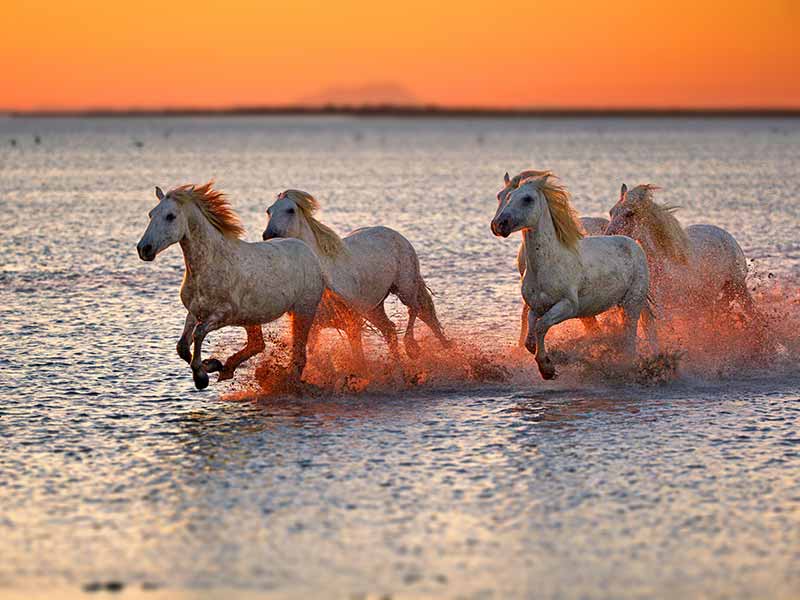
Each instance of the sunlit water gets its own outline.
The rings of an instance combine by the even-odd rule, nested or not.
[[[292,597],[690,597],[795,597],[800,587],[800,298],[800,121],[451,120],[232,119],[0,121],[0,595],[122,587],[126,594],[270,594]],[[234,380],[195,392],[190,371],[173,350],[185,316],[177,294],[184,266],[177,246],[144,264],[134,250],[155,199],[152,189],[213,178],[229,194],[253,240],[260,239],[266,207],[278,191],[292,186],[313,192],[323,203],[322,219],[342,232],[371,223],[396,227],[415,244],[444,325],[457,344],[451,352],[426,339],[424,358],[393,365],[378,337],[368,333],[370,364],[360,370],[350,363],[346,342],[330,331],[309,364],[306,392],[297,397],[280,392],[285,322],[267,327],[269,356],[244,365]],[[563,177],[581,214],[602,215],[611,207],[622,181],[662,185],[662,200],[681,205],[683,223],[711,221],[732,231],[752,261],[750,281],[770,335],[760,348],[732,315],[709,324],[664,323],[668,367],[626,370],[613,360],[613,338],[590,342],[570,323],[551,333],[561,377],[551,384],[540,381],[530,356],[515,349],[520,301],[514,259],[518,239],[496,240],[488,229],[504,171],[550,167]],[[224,356],[242,342],[240,332],[212,334],[206,351]],[[403,327],[403,306],[390,300],[388,313]]]

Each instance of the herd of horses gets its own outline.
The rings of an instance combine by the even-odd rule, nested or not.
[[[186,266],[180,297],[188,312],[176,351],[191,367],[196,388],[207,388],[210,373],[217,372],[220,379],[230,379],[239,365],[265,349],[261,326],[289,313],[291,319],[292,347],[289,381],[299,382],[307,361],[307,346],[313,348],[320,329],[330,327],[345,331],[356,359],[363,361],[362,330],[366,320],[382,334],[393,357],[399,357],[398,331],[384,310],[384,300],[394,293],[408,309],[408,322],[403,339],[406,354],[413,359],[421,352],[413,330],[417,318],[423,321],[446,348],[450,345],[437,316],[431,295],[421,274],[418,256],[410,242],[398,232],[385,226],[361,228],[342,238],[315,217],[319,204],[309,193],[292,189],[281,192],[267,210],[268,222],[260,243],[241,240],[245,229],[224,194],[210,184],[181,186],[166,193],[156,187],[157,205],[149,212],[150,222],[136,248],[141,259],[149,262],[170,245],[180,243]],[[534,355],[542,378],[551,379],[557,374],[544,344],[548,330],[558,323],[578,317],[589,333],[597,329],[597,315],[618,307],[622,315],[623,351],[628,360],[636,357],[639,321],[653,352],[658,348],[656,314],[672,310],[728,309],[733,302],[752,319],[755,309],[745,282],[747,267],[743,252],[733,236],[719,227],[703,224],[683,228],[669,207],[654,201],[655,185],[639,185],[629,190],[623,183],[618,201],[610,211],[610,220],[577,216],[567,189],[552,172],[529,170],[504,179],[490,231],[503,238],[519,231],[523,235],[518,257],[523,305],[520,342]],[[246,346],[225,360],[202,359],[202,345],[207,333],[228,326],[242,326],[247,332]]]

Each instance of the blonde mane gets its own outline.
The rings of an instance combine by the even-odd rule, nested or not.
[[[173,189],[168,192],[167,196],[182,204],[189,202],[195,204],[210,223],[224,235],[228,237],[239,238],[244,234],[245,230],[238,216],[230,205],[224,193],[213,189],[213,180],[201,185],[186,184]]]
[[[551,172],[546,170],[542,171],[538,170],[525,170],[512,178],[506,187],[512,190],[518,188],[523,180],[552,175]]]
[[[625,200],[630,199],[634,212],[649,229],[656,244],[667,256],[676,261],[684,264],[688,263],[691,249],[689,238],[678,220],[673,214],[680,207],[660,204],[654,201],[653,193],[660,188],[651,184],[637,185],[626,193]]]
[[[576,251],[579,240],[586,236],[577,214],[570,201],[570,194],[563,185],[558,182],[558,178],[551,171],[530,171],[537,174],[521,183],[531,182],[536,185],[547,201],[557,238],[564,246],[571,250]]]
[[[289,189],[279,194],[278,199],[286,198],[294,202],[306,220],[315,237],[316,242],[319,249],[324,255],[332,257],[337,255],[343,250],[344,246],[342,239],[336,232],[326,225],[317,220],[314,216],[319,207],[319,202],[311,195],[304,191],[293,189]]]

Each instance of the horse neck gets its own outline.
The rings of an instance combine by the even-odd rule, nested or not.
[[[322,257],[323,255],[319,246],[315,235],[307,219],[304,215],[300,220],[300,230],[298,238],[306,243],[315,253],[318,257]]]
[[[188,231],[180,243],[184,256],[187,273],[192,274],[199,274],[213,271],[220,266],[228,263],[224,258],[233,254],[235,245],[238,241],[227,237],[218,230],[206,219],[198,208],[192,206],[188,211],[187,223]]]
[[[657,267],[661,267],[666,259],[663,252],[655,241],[651,228],[651,223],[644,223],[635,239],[640,245],[644,251],[651,271]]]
[[[546,203],[535,229],[527,228],[523,230],[523,236],[526,258],[526,272],[537,278],[541,268],[550,269],[553,263],[571,262],[579,258],[574,252],[564,246],[558,238],[549,209]]]

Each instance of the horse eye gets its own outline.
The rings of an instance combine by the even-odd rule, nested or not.
[[[169,221],[174,221],[176,217],[176,215],[172,213],[168,213],[166,216],[166,220]]]
[[[533,197],[529,195],[528,195],[524,197],[523,200],[528,203],[533,201]]]
[[[287,209],[287,211],[288,214],[293,214],[295,213],[295,209],[294,208],[291,208]]]

